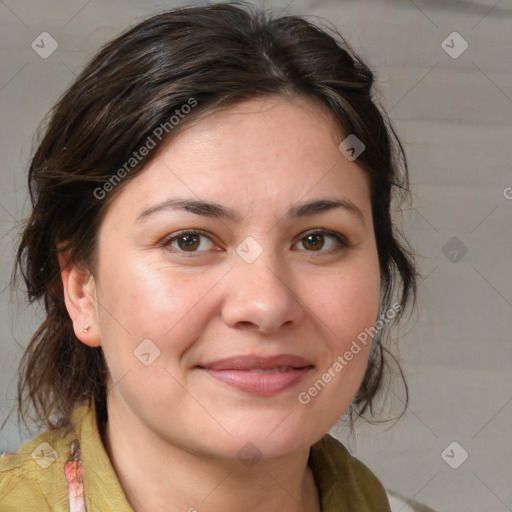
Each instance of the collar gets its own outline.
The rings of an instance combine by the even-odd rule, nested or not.
[[[389,503],[382,485],[371,471],[360,461],[351,455],[343,444],[327,433],[316,443],[312,445],[308,461],[313,473],[319,494],[322,512],[339,512],[344,511],[373,512],[377,509],[381,512],[390,512]],[[73,413],[73,424],[78,427],[81,447],[85,500],[88,512],[111,510],[127,512],[134,512],[125,495],[103,444],[97,424],[94,401],[90,408],[86,405],[78,406]]]

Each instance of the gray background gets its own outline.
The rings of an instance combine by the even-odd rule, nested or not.
[[[406,414],[394,425],[369,426],[359,421],[354,444],[341,426],[331,431],[376,473],[385,486],[427,504],[440,511],[503,512],[512,508],[512,344],[510,340],[512,309],[512,179],[510,149],[512,141],[512,6],[510,0],[459,1],[387,0],[323,0],[255,3],[283,9],[283,13],[319,16],[333,22],[376,73],[382,98],[403,141],[410,163],[413,203],[404,207],[404,226],[425,278],[421,283],[417,311],[400,334],[398,347],[412,396]],[[16,396],[16,367],[41,314],[35,309],[27,309],[21,294],[12,294],[8,286],[18,221],[28,212],[26,173],[34,133],[39,122],[99,46],[122,30],[149,15],[185,2],[55,0],[0,0],[0,101],[1,117],[0,230],[1,279],[0,316],[0,422],[10,411]],[[36,434],[17,427],[14,412],[0,435],[0,452],[11,451]],[[44,60],[30,46],[42,32],[49,32],[59,45],[55,52]],[[440,45],[455,30],[469,45],[457,59],[450,56]],[[440,455],[453,440],[462,446],[448,452],[452,464],[460,460],[462,447],[470,457],[455,470]],[[390,404],[399,412],[402,393],[390,393]],[[454,52],[462,48],[460,39],[447,40]]]

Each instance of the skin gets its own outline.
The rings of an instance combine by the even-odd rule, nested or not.
[[[364,171],[340,152],[337,146],[344,138],[323,110],[306,98],[279,98],[254,99],[213,114],[189,126],[175,137],[141,174],[128,182],[110,205],[99,229],[97,266],[93,275],[73,266],[62,272],[66,303],[77,337],[88,346],[102,346],[109,370],[108,422],[103,441],[128,500],[136,511],[240,511],[250,505],[251,511],[320,511],[318,492],[307,462],[310,446],[323,437],[349,406],[362,382],[369,355],[369,343],[305,406],[296,397],[318,380],[364,329],[374,325],[378,316],[380,277],[371,211],[369,180]],[[230,387],[196,368],[199,363],[240,355],[273,355],[286,353],[302,356],[315,366],[299,384],[272,396],[256,396]],[[212,201],[234,209],[241,219],[237,222],[167,208],[136,222],[140,212],[174,196]],[[288,220],[284,214],[298,201],[335,197],[348,200],[361,211],[363,220],[343,207],[303,218]],[[176,240],[164,247],[160,242],[181,230],[202,229],[209,235],[193,238],[193,253]],[[322,228],[343,234],[351,244],[330,255],[325,252],[339,245],[330,235],[307,241],[306,232]],[[150,339],[161,352],[148,367],[133,355],[143,339]],[[249,235],[259,243],[263,252],[249,264],[235,250]],[[263,457],[253,467],[245,467],[236,453],[250,441]]]

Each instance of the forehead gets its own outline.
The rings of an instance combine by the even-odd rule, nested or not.
[[[356,201],[365,202],[369,193],[367,174],[357,164],[346,159],[337,148],[344,136],[324,109],[311,100],[300,98],[287,99],[275,97],[249,100],[223,110],[217,111],[191,124],[160,148],[159,153],[140,174],[131,180],[115,200],[133,217],[139,215],[141,207],[176,196],[215,201],[236,208],[246,209],[257,204],[272,204],[274,208],[289,207],[291,202],[338,191],[352,196]]]
[[[215,142],[219,145],[239,150],[236,154],[226,156],[243,156],[253,150],[262,150],[265,146],[269,150],[278,146],[283,150],[294,147],[296,153],[298,142],[308,143],[302,148],[306,151],[330,142],[335,143],[343,138],[339,128],[323,106],[310,98],[297,96],[292,97],[272,96],[251,99],[218,110],[193,123],[167,145],[177,152],[183,146],[193,142],[198,145]]]

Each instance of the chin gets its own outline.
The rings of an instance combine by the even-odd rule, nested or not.
[[[278,421],[270,421],[261,417],[258,419],[241,421],[236,428],[229,432],[234,436],[228,441],[231,446],[229,451],[234,452],[239,456],[239,451],[254,451],[262,457],[268,458],[285,456],[297,450],[309,447],[317,439],[316,432],[309,432],[303,422],[300,424],[291,424],[287,421],[282,421],[287,415],[280,415]]]

